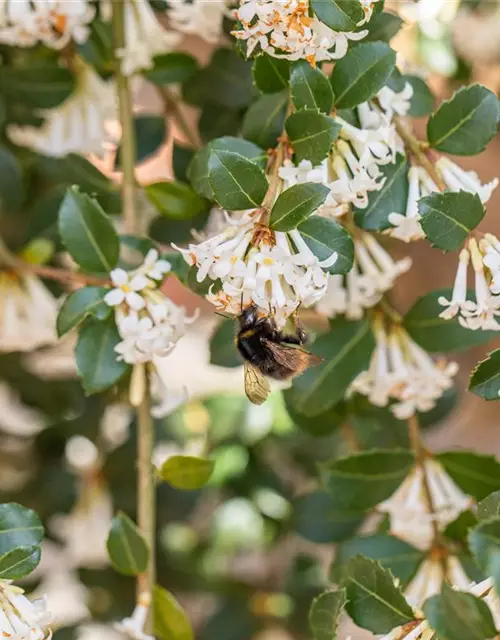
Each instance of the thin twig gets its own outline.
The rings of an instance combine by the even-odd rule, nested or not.
[[[195,150],[202,148],[203,143],[196,129],[191,128],[185,118],[178,100],[176,98],[166,87],[156,87],[164,105],[166,115],[172,115],[176,122],[179,128],[182,132],[187,140]]]
[[[33,273],[43,278],[70,284],[75,284],[97,286],[111,286],[110,280],[108,279],[81,273],[44,265],[37,265],[29,263],[16,259],[12,265],[15,270],[22,272],[26,272]]]

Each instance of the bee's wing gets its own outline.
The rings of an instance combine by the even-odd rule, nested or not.
[[[267,398],[270,392],[270,384],[266,377],[255,367],[245,360],[244,365],[244,373],[245,391],[247,396],[251,402],[257,405],[261,405]]]
[[[292,372],[294,376],[303,372],[308,368],[320,364],[324,359],[298,347],[291,346],[281,343],[265,340],[265,345],[271,352],[278,363]]]

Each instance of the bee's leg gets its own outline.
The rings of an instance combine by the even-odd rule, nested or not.
[[[292,313],[291,318],[294,324],[296,332],[296,336],[298,340],[297,344],[304,344],[307,340],[308,336],[306,332],[302,327],[298,313],[298,308]]]

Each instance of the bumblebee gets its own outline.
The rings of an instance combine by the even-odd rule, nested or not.
[[[261,316],[256,305],[251,305],[245,309],[239,317],[239,328],[236,338],[236,345],[244,361],[244,369],[245,391],[248,398],[255,404],[260,405],[266,400],[270,392],[269,378],[284,380],[292,378],[302,373],[309,367],[317,365],[323,360],[319,357],[312,354],[301,348],[307,337],[306,333],[296,324],[296,333],[287,334],[279,330],[272,314]]]

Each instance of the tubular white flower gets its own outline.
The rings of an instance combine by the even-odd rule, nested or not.
[[[406,116],[410,110],[411,102],[414,92],[412,85],[410,83],[406,82],[402,91],[398,92],[394,91],[387,85],[382,88],[377,95],[378,102],[387,115],[391,120],[394,115],[399,116]]]
[[[443,295],[438,298],[438,303],[442,306],[447,307],[444,311],[440,313],[440,317],[447,319],[451,319],[464,310],[470,312],[475,309],[475,304],[471,301],[467,301],[467,275],[470,258],[470,254],[468,249],[462,249],[459,258],[459,262],[454,284],[451,300],[447,300]]]
[[[5,271],[0,273],[0,351],[8,352],[19,351],[31,351],[41,346],[55,343],[57,339],[55,328],[58,310],[56,300],[36,276],[29,274],[21,274]]]
[[[376,341],[376,347],[368,370],[358,375],[349,388],[349,392],[357,392],[367,396],[371,403],[377,406],[388,406],[390,400],[395,401],[389,408],[398,419],[407,419],[419,411],[428,411],[432,409],[445,390],[451,387],[458,368],[457,363],[434,362],[428,354],[411,339],[404,329],[398,326],[391,326],[388,332],[385,328],[383,318],[377,315],[374,322],[374,330]]]
[[[434,536],[434,526],[442,531],[464,511],[470,508],[473,503],[472,498],[461,491],[439,463],[428,457],[424,462],[423,467],[419,465],[414,467],[401,485],[390,498],[378,505],[378,510],[389,515],[390,521],[390,533],[395,536],[422,550],[427,550],[431,547]],[[429,491],[433,509],[431,513],[426,492],[426,485]]]
[[[150,595],[146,593],[142,593],[138,597],[137,603],[131,617],[123,619],[123,620],[115,624],[115,628],[119,631],[123,633],[128,637],[134,640],[154,640],[154,637],[144,632],[144,628],[148,615],[149,610],[151,603],[151,599]]]
[[[56,566],[46,573],[33,595],[42,594],[51,613],[52,628],[57,629],[63,627],[72,626],[90,617],[90,611],[87,604],[90,599],[90,592],[79,579],[78,574],[74,571],[69,570],[63,566]]]
[[[483,204],[488,202],[493,192],[499,184],[499,179],[497,178],[487,184],[483,185],[476,173],[472,171],[468,172],[464,170],[455,163],[446,157],[441,157],[435,164],[450,191],[458,191],[463,190],[468,192],[477,194],[480,198]]]
[[[0,634],[7,639],[20,640],[43,640],[52,636],[51,632],[46,633],[44,629],[50,622],[51,615],[47,610],[45,601],[41,599],[31,602],[24,594],[24,590],[14,585],[11,580],[0,580]]]
[[[367,30],[356,32],[337,32],[329,28],[315,17],[309,16],[309,0],[291,0],[285,3],[278,0],[242,0],[239,8],[235,10],[234,16],[241,23],[241,28],[232,32],[236,39],[247,40],[247,55],[250,56],[257,46],[270,55],[291,60],[306,59],[312,64],[321,61],[339,59],[346,55],[350,40],[356,41],[364,38],[368,34]]]
[[[31,47],[40,42],[53,49],[60,49],[66,46],[71,39],[80,44],[84,43],[87,39],[89,34],[89,24],[95,16],[95,8],[89,0],[26,0],[2,0],[0,7],[0,43],[12,46],[25,47]]]
[[[483,256],[483,263],[488,269],[491,275],[490,289],[493,294],[500,294],[500,241],[493,234],[487,233],[481,241],[479,245]]]
[[[420,608],[427,599],[434,595],[440,593],[442,585],[445,580],[449,581],[451,585],[460,590],[465,590],[470,586],[470,581],[458,559],[454,556],[440,557],[439,553],[431,554],[420,566],[415,576],[406,588],[404,593],[407,600],[414,608]]]
[[[0,417],[0,432],[19,437],[29,437],[37,434],[42,431],[47,424],[46,418],[38,411],[23,404],[18,392],[2,381],[0,384],[0,405],[2,409]]]
[[[62,157],[70,153],[88,154],[94,153],[100,156],[103,152],[103,142],[107,137],[104,123],[116,116],[116,100],[112,83],[104,81],[89,65],[81,63],[77,76],[77,83],[75,92],[56,108],[47,110],[40,110],[38,114],[46,120],[40,128],[28,126],[9,125],[7,132],[10,139],[16,145],[31,148],[43,155],[55,157]]]
[[[404,215],[397,212],[390,213],[388,217],[388,221],[394,228],[385,231],[390,236],[406,242],[416,241],[425,237],[420,221],[421,217],[418,208],[418,202],[421,197],[428,194],[425,186],[421,184],[422,169],[413,165],[408,172],[409,189],[406,210]]]
[[[363,9],[366,16],[358,24],[358,26],[361,26],[367,22],[371,20],[375,6],[379,0],[360,0]]]
[[[76,640],[123,640],[123,635],[112,627],[103,624],[95,623],[89,623],[77,627],[76,632]]]
[[[126,75],[132,75],[138,71],[151,68],[153,64],[153,58],[158,55],[170,52],[179,44],[181,38],[179,34],[165,29],[158,21],[156,16],[149,3],[142,0],[122,0],[125,4],[125,48],[116,52],[121,60],[121,71]]]
[[[172,28],[182,33],[191,35],[196,35],[202,38],[207,42],[215,44],[220,40],[223,33],[223,20],[227,10],[227,4],[226,0],[195,0],[191,2],[187,0],[170,0],[167,12],[170,22]]]

